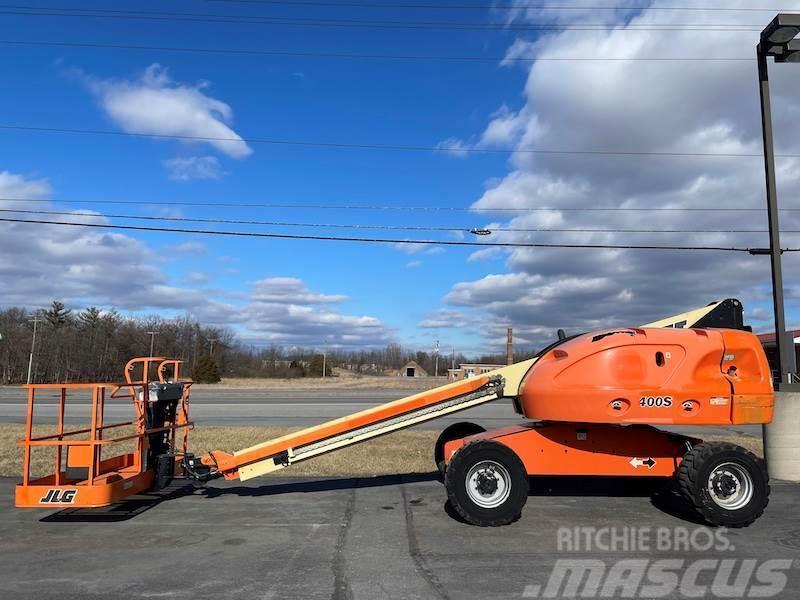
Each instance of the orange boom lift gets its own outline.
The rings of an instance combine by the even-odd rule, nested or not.
[[[684,497],[708,523],[734,527],[748,525],[761,515],[769,499],[768,477],[763,461],[741,447],[727,443],[711,443],[657,429],[652,425],[721,426],[770,423],[773,410],[773,390],[770,369],[759,340],[742,325],[741,303],[730,299],[640,328],[613,328],[560,339],[531,359],[472,378],[394,401],[235,452],[214,451],[197,457],[187,451],[189,384],[179,378],[179,361],[164,359],[136,359],[127,365],[125,384],[30,385],[23,478],[16,495],[17,506],[104,506],[132,493],[164,486],[179,473],[202,482],[218,477],[246,480],[287,467],[291,464],[503,397],[511,397],[516,411],[529,421],[489,433],[473,423],[458,423],[443,430],[433,451],[452,505],[468,522],[483,526],[503,525],[518,518],[528,497],[529,475],[661,477],[676,482]],[[35,393],[43,389],[60,389],[58,434],[32,437]],[[91,428],[74,431],[64,431],[64,408],[67,391],[74,388],[92,390]],[[111,398],[125,397],[134,404],[136,419],[128,423],[103,425],[103,409],[108,388]],[[55,474],[37,480],[30,479],[31,449],[39,446],[55,447]],[[124,440],[135,441],[135,451],[106,459],[101,452]],[[104,433],[123,424],[136,429],[134,434],[110,440]],[[150,367],[155,367],[157,378],[149,380]],[[131,374],[137,366],[143,374],[135,379]]]

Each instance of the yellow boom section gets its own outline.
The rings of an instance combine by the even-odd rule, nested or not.
[[[285,467],[297,462],[353,444],[492,401],[503,396],[517,396],[524,376],[537,359],[530,359],[479,376],[449,384],[368,409],[247,448],[232,454],[215,451],[204,456],[201,462],[218,470],[227,478],[247,480]]]

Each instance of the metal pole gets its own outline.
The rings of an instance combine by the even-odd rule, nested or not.
[[[773,138],[767,58],[760,44],[757,47],[757,55],[760,97],[767,201],[773,298],[773,307],[776,338],[777,366],[780,382],[778,388],[789,382],[786,370],[791,363],[787,347],[783,290],[779,220],[777,197]]]
[[[210,356],[213,356],[214,343],[219,340],[215,339],[217,338],[212,338],[208,340],[210,345]]]
[[[32,374],[32,368],[35,349],[35,345],[37,329],[37,324],[41,320],[35,317],[32,321],[34,326],[33,329],[33,333],[31,349],[29,359],[28,371],[27,376],[27,384],[31,384]]]
[[[150,332],[146,332],[150,335],[151,338],[150,347],[149,357],[152,358],[154,354],[154,336],[161,332],[151,331]]]

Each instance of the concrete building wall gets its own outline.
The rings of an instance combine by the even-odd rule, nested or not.
[[[468,363],[470,364],[462,364],[456,369],[448,369],[448,381],[458,381],[487,373],[494,370],[502,368],[507,365]]]
[[[405,377],[428,377],[429,375],[426,370],[415,361],[410,361],[400,369],[400,376]]]

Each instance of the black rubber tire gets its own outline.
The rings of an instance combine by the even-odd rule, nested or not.
[[[527,471],[518,456],[509,448],[501,443],[485,440],[480,440],[466,445],[452,457],[445,474],[445,485],[451,506],[466,522],[483,527],[507,525],[517,520],[520,516],[528,497],[529,487]],[[510,478],[511,488],[508,498],[499,506],[492,508],[481,507],[470,498],[466,487],[468,483],[466,479],[471,468],[478,463],[489,460],[497,463],[505,468]]]
[[[446,443],[450,441],[485,432],[485,428],[477,424],[469,422],[457,422],[447,427],[442,431],[437,440],[434,449],[434,463],[439,473],[440,481],[444,482],[444,474],[446,469],[446,465],[444,459],[444,448]]]
[[[174,456],[170,455],[159,455],[156,460],[156,463],[154,467],[155,472],[153,485],[152,487],[153,491],[158,491],[167,487],[172,481],[174,476],[175,462]]]
[[[746,449],[734,444],[723,442],[705,442],[697,445],[684,456],[677,474],[677,480],[681,495],[700,515],[704,520],[713,525],[734,528],[746,527],[762,515],[768,503],[770,490],[768,473],[764,461]],[[732,463],[746,471],[752,481],[753,493],[749,502],[740,508],[733,510],[728,510],[715,503],[707,488],[709,477],[721,463]]]

